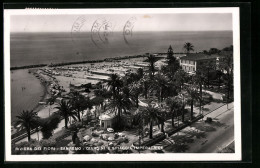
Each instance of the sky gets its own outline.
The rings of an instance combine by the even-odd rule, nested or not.
[[[117,15],[115,14],[101,15],[96,14],[74,15],[12,15],[10,23],[10,32],[61,32],[80,31],[84,32],[86,31],[90,31],[95,21],[106,20],[110,26],[113,31],[122,31],[126,23],[129,19],[134,17],[136,21],[132,22],[133,31],[215,31],[232,30],[232,14],[228,13],[196,13],[192,14],[188,13],[184,14],[177,13],[173,14],[151,14],[123,14]]]

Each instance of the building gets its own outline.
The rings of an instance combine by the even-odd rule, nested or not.
[[[196,72],[199,68],[206,64],[211,63],[210,65],[216,69],[219,61],[223,56],[218,54],[210,55],[202,53],[190,53],[186,55],[188,56],[180,57],[180,65],[184,71],[191,74]]]
[[[100,123],[100,127],[105,129],[109,128],[113,128],[115,124],[116,120],[116,116],[113,114],[104,114],[100,116],[99,117]]]

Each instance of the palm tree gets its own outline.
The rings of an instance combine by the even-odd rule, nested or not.
[[[94,107],[95,106],[99,108],[100,109],[101,109],[105,110],[103,109],[104,105],[103,106],[105,98],[100,96],[97,96],[92,99],[91,100],[91,101]],[[95,110],[95,119],[96,117],[97,113]]]
[[[74,115],[76,114],[72,111],[72,107],[69,101],[62,100],[58,105],[59,106],[54,108],[56,108],[60,111],[58,112],[60,116],[64,118],[65,126],[66,129],[68,129],[67,122],[68,124],[68,120],[70,116],[74,118],[72,119],[76,119]]]
[[[193,76],[193,79],[192,79],[194,83],[199,85],[199,94],[200,100],[199,98],[200,102],[200,114],[202,111],[202,99],[203,101],[202,92],[202,85],[205,78],[205,76],[203,72],[201,72],[200,68],[198,71],[197,69],[195,76]]]
[[[186,72],[182,69],[179,69],[174,75],[174,81],[176,82],[174,82],[179,89],[180,87],[180,91],[182,91],[182,89],[184,85],[184,84],[187,80],[188,76]]]
[[[171,113],[172,121],[172,127],[176,126],[174,124],[174,117],[177,116],[178,116],[178,112],[182,109],[181,100],[180,101],[179,97],[175,96],[176,97],[168,98],[166,101],[166,103],[169,108],[170,111],[169,112]]]
[[[112,90],[113,96],[114,96],[119,93],[120,88],[122,87],[123,83],[120,79],[120,78],[118,74],[113,74],[109,77],[111,78],[107,81],[108,86],[110,86]]]
[[[118,94],[114,97],[110,101],[108,105],[109,110],[110,109],[112,109],[116,112],[117,110],[117,125],[119,129],[121,125],[121,115],[123,110],[125,111],[130,109],[132,105],[132,104],[128,96],[127,97],[124,93],[120,93]]]
[[[148,78],[144,78],[141,80],[142,86],[142,91],[145,98],[146,100],[148,98],[149,88],[150,90],[149,84],[150,82]]]
[[[158,123],[161,124],[161,132],[164,133],[165,133],[164,128],[164,123],[167,119],[166,112],[160,112],[159,115],[158,119]]]
[[[183,123],[184,121],[185,117],[184,119],[185,111],[184,112],[186,103],[184,94],[180,93],[179,96],[182,102],[181,109],[182,113],[181,116],[182,114],[181,119]]]
[[[38,118],[37,112],[35,112],[31,110],[32,111],[24,111],[17,116],[15,117],[18,119],[15,124],[17,127],[17,125],[21,125],[21,128],[25,128],[27,132],[28,140],[29,142],[31,139],[31,129],[35,127],[38,127],[37,123],[39,116]]]
[[[52,96],[47,100],[47,104],[49,104],[49,117],[50,115],[50,109],[52,104],[54,104],[57,97],[56,96]]]
[[[168,84],[168,80],[163,74],[159,73],[155,76],[155,79],[153,83],[153,89],[155,89],[158,93],[158,99],[160,103],[162,102],[164,95],[165,91],[167,90]]]
[[[192,121],[193,117],[193,109],[194,101],[196,100],[200,100],[200,95],[199,97],[198,89],[196,84],[193,83],[189,85],[186,89],[187,92],[190,98],[190,103],[191,109],[190,118]]]
[[[78,121],[81,121],[81,117],[80,114],[86,107],[86,101],[84,97],[85,96],[80,95],[79,92],[72,92],[72,96],[70,102],[72,107],[72,111],[73,109],[77,114]]]
[[[186,51],[188,53],[190,53],[190,51],[194,51],[194,47],[192,43],[188,42],[186,42],[183,47]]]
[[[134,82],[130,87],[130,96],[135,102],[136,107],[138,108],[139,106],[139,96],[142,92],[142,88],[143,89],[140,83],[138,82]]]
[[[155,72],[155,65],[156,59],[154,55],[150,54],[149,53],[148,59],[149,65],[150,63],[149,68],[150,72],[150,76],[153,77]]]
[[[149,137],[151,140],[153,137],[153,124],[154,122],[159,123],[160,117],[160,113],[159,109],[155,107],[150,104],[147,104],[149,105],[145,108],[144,109],[143,111],[145,119],[148,121],[150,126]]]
[[[111,91],[108,90],[104,88],[102,89],[98,89],[94,90],[94,93],[96,97],[103,97],[105,99],[111,98],[112,94]]]

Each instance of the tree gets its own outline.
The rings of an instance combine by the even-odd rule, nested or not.
[[[180,90],[181,92],[184,85],[185,82],[187,82],[188,76],[186,72],[182,69],[179,69],[174,75],[174,77],[175,85],[180,88]]]
[[[193,76],[193,79],[192,79],[194,83],[199,85],[199,94],[200,100],[199,98],[200,102],[200,114],[202,111],[202,99],[203,101],[202,92],[202,85],[205,78],[205,76],[203,72],[202,73],[202,69],[198,69],[196,72],[195,76]]]
[[[121,92],[111,99],[108,105],[109,110],[110,109],[113,109],[116,113],[117,111],[117,125],[119,129],[121,126],[121,115],[123,110],[125,111],[130,109],[132,105],[132,104],[128,96],[127,96]]]
[[[176,126],[174,124],[174,117],[178,116],[179,110],[180,112],[182,108],[182,104],[180,98],[177,96],[169,98],[166,101],[167,106],[169,107],[169,111],[171,115],[172,123],[172,127]]]
[[[216,70],[216,73],[218,81],[218,88],[219,90],[222,82],[222,78],[224,74],[222,74],[224,73],[220,71],[222,70]]]
[[[218,54],[222,51],[216,48],[210,48],[209,52],[207,52],[211,55],[212,54]]]
[[[78,121],[81,121],[81,117],[80,113],[86,108],[87,101],[86,103],[85,97],[79,94],[79,92],[72,92],[72,95],[70,101],[71,105],[71,109],[75,111],[77,115]]]
[[[167,61],[168,65],[171,64],[173,64],[175,60],[174,58],[175,58],[173,54],[173,50],[171,46],[172,45],[170,45],[167,52]]]
[[[165,95],[165,91],[167,91],[168,85],[168,80],[163,74],[159,73],[155,76],[152,88],[157,91],[158,99],[160,103],[162,102]]]
[[[32,111],[34,110],[28,111],[29,110],[25,111],[24,111],[17,116],[16,115],[17,120],[15,124],[17,127],[17,125],[21,125],[22,130],[24,128],[25,128],[27,133],[28,139],[29,142],[31,139],[31,129],[37,127],[38,127],[38,120],[39,118],[37,112]]]
[[[59,110],[58,114],[62,117],[64,118],[65,126],[66,129],[68,129],[67,122],[68,124],[68,120],[70,116],[74,118],[72,119],[76,119],[75,114],[72,110],[72,109],[71,105],[69,101],[62,100],[58,105],[58,107],[55,107]]]
[[[112,94],[112,92],[104,88],[102,89],[98,89],[94,90],[94,95],[97,97],[103,97],[105,99],[111,98]]]
[[[120,89],[123,85],[123,83],[120,79],[119,75],[117,74],[112,74],[107,82],[108,86],[110,86],[112,90],[113,95],[115,98],[116,94],[118,94]]]
[[[150,77],[153,78],[155,71],[155,65],[156,59],[154,55],[150,54],[149,54],[148,58],[149,66],[150,73]]]
[[[192,43],[188,42],[186,42],[183,47],[185,49],[186,53],[190,53],[190,51],[194,51],[194,47]]]
[[[193,108],[194,102],[195,100],[199,100],[200,98],[198,91],[197,85],[195,83],[191,83],[190,85],[186,87],[186,90],[189,96],[190,100],[190,104],[191,108],[190,117],[191,121],[193,118]]]
[[[233,53],[228,53],[230,54],[225,55],[225,57],[220,60],[220,62],[219,66],[222,71],[226,74],[224,80],[225,85],[226,89],[226,97],[227,101],[230,100],[230,96],[233,89]]]
[[[206,82],[208,88],[210,87],[211,73],[215,70],[216,66],[216,62],[212,60],[207,60],[205,61],[200,63],[200,65],[197,69],[197,73],[198,75],[198,71],[202,77],[203,75],[203,78]]]
[[[184,94],[181,93],[178,95],[182,102],[182,104],[181,108],[182,114],[181,113],[182,116],[181,118],[182,120],[183,123],[185,119],[184,114],[185,116],[185,105],[186,103]]]
[[[47,100],[47,104],[49,104],[49,117],[50,115],[50,108],[52,104],[54,104],[57,97],[53,95]]]
[[[54,113],[55,114],[53,114],[47,118],[43,118],[39,120],[40,125],[41,129],[40,129],[42,133],[43,137],[43,139],[47,139],[52,136],[52,132],[57,128],[59,123],[60,123],[60,117],[59,115]]]
[[[138,74],[139,79],[143,78],[144,74],[143,68],[139,68],[137,71],[137,76]]]
[[[142,88],[142,92],[146,100],[148,97],[149,90],[150,88],[150,84],[149,86],[150,80],[148,78],[144,78],[141,80]]]
[[[228,46],[230,47],[226,47],[221,50],[225,51],[232,51],[233,53],[233,45]]]
[[[171,81],[172,80],[173,80],[174,75],[177,70],[181,68],[178,60],[174,57],[173,52],[173,50],[171,46],[168,48],[167,55],[166,61],[167,59],[167,64],[166,66],[162,66],[161,71],[162,69],[163,74],[167,75]]]
[[[164,127],[165,123],[166,119],[167,121],[167,116],[166,112],[162,111],[159,113],[158,122],[160,125],[161,123],[161,128],[159,127],[160,128],[162,133],[165,133]]]
[[[147,120],[150,126],[149,134],[149,138],[152,139],[153,137],[153,124],[154,122],[159,123],[160,117],[160,110],[154,106],[150,104],[148,104],[148,105],[146,108],[145,107],[143,111],[145,119]]]
[[[130,87],[130,96],[135,102],[136,107],[138,108],[139,106],[138,101],[139,103],[139,96],[142,92],[142,88],[143,89],[140,83],[137,82],[133,83]]]

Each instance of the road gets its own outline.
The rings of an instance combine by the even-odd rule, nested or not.
[[[234,109],[230,107],[233,107],[231,102],[231,105],[229,105],[230,110],[226,110],[227,106],[223,106],[223,107],[211,113],[204,117],[211,117],[215,120],[225,124],[221,127],[219,127],[216,131],[207,133],[207,135],[205,139],[200,139],[202,140],[196,139],[194,143],[195,144],[191,144],[189,150],[185,152],[194,153],[214,153],[218,152],[218,150],[223,148],[230,144],[234,139]]]

